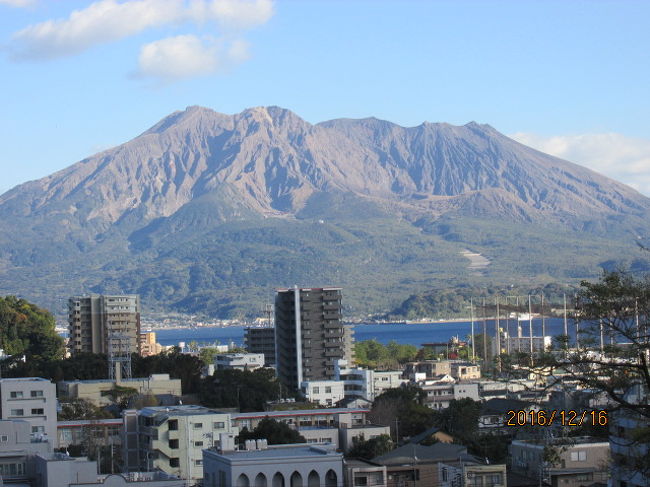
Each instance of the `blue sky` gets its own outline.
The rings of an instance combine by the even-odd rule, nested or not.
[[[334,118],[374,116],[409,126],[425,121],[463,124],[473,120],[488,124],[526,143],[615,177],[650,195],[650,33],[650,1],[562,1],[288,0],[104,0],[98,1],[0,0],[0,78],[2,109],[0,113],[0,193],[24,181],[45,176],[87,156],[135,137],[166,115],[190,105],[203,105],[230,114],[255,105],[285,106],[312,123]]]

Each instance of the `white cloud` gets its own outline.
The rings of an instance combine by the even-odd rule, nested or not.
[[[646,195],[650,195],[650,140],[641,138],[634,138],[615,133],[573,135],[569,136],[554,136],[546,137],[528,133],[517,133],[510,136],[519,142],[544,152],[587,167],[629,185]]]
[[[81,10],[74,10],[67,19],[51,20],[29,26],[15,34],[13,39],[14,58],[32,60],[55,58],[77,54],[99,44],[111,42],[134,35],[151,28],[174,24],[216,22],[222,30],[239,30],[253,27],[264,23],[270,19],[273,13],[273,0],[131,0],[120,2],[116,0],[100,0]],[[8,0],[16,2],[21,0]]]
[[[140,49],[138,77],[151,77],[170,80],[206,75],[226,69],[235,62],[240,62],[239,49],[235,47],[235,52],[232,52],[233,46],[229,48],[224,47],[222,43],[214,39],[200,39],[193,35],[181,35],[160,40],[147,44]]]
[[[7,5],[13,7],[26,7],[32,5],[34,2],[34,0],[0,0],[0,5]]]

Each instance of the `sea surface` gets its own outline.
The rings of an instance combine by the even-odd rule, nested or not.
[[[356,341],[375,339],[385,345],[392,340],[402,344],[420,346],[425,343],[446,342],[456,335],[461,341],[471,334],[471,322],[441,322],[410,324],[360,324],[354,326]],[[181,342],[189,343],[194,340],[200,344],[227,344],[231,342],[241,346],[244,338],[244,326],[232,326],[228,327],[207,327],[188,329],[156,329],[157,341],[163,345],[177,345]],[[546,335],[556,336],[563,334],[564,325],[562,319],[554,318],[546,318],[545,323]],[[502,319],[499,326],[503,329],[509,329],[512,336],[516,336],[516,319],[506,320]],[[533,319],[533,335],[539,337],[542,333],[542,319]],[[485,324],[488,334],[494,336],[495,330],[494,320],[487,320]],[[529,321],[519,321],[523,336],[529,336]],[[575,335],[575,327],[572,320],[568,320],[568,330],[571,342]],[[483,333],[483,321],[475,321],[474,326],[476,334]]]

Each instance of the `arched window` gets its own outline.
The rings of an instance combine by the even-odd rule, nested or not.
[[[281,472],[277,472],[273,477],[272,482],[272,487],[285,487],[285,482],[284,477]]]
[[[308,487],[320,487],[320,477],[318,473],[316,471],[312,470],[309,475],[308,477],[308,481],[307,483]]]
[[[248,478],[247,475],[242,473],[238,478],[236,483],[236,487],[250,487],[250,483]]]
[[[291,476],[290,483],[290,487],[303,487],[303,482],[302,477],[300,473],[296,471],[294,471],[294,472]]]
[[[267,487],[267,481],[266,477],[263,473],[259,473],[255,478],[254,487]]]
[[[330,469],[327,473],[325,477],[325,487],[335,487],[337,486],[337,482],[338,480],[336,472]]]

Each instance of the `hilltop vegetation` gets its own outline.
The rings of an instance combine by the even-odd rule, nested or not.
[[[59,359],[63,357],[63,340],[56,334],[54,317],[47,311],[23,299],[11,295],[0,299],[0,345],[7,355],[13,356],[17,359],[23,356],[28,360],[39,361]]]

